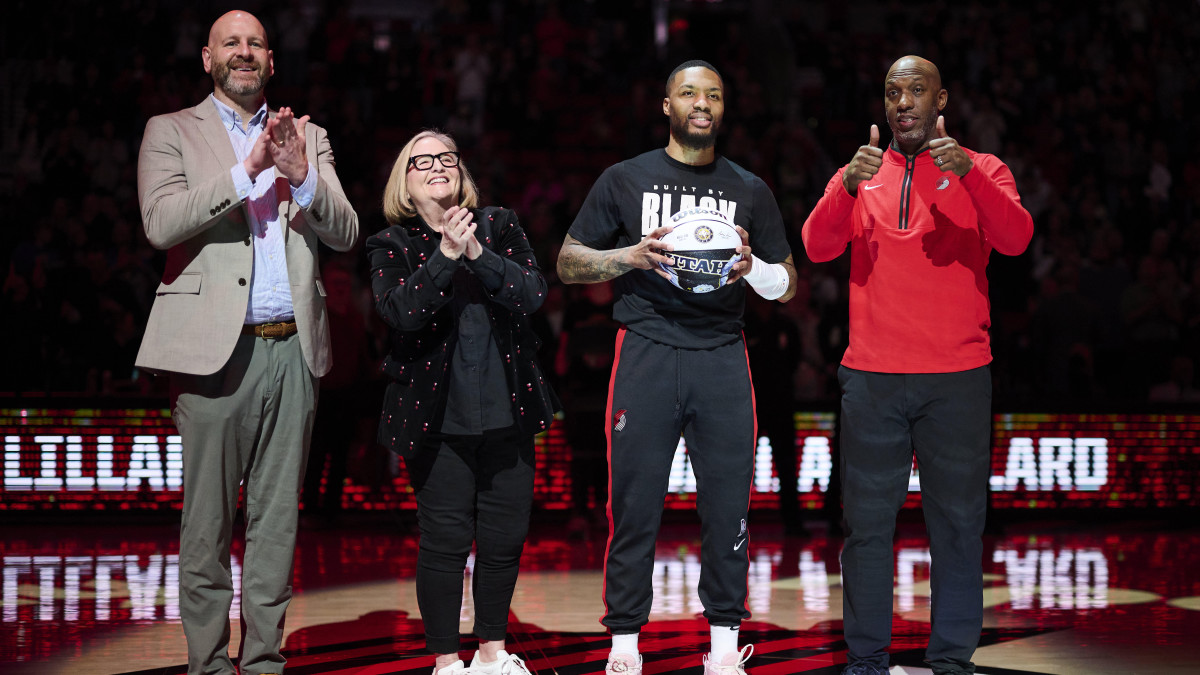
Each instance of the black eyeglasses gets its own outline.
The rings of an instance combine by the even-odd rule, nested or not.
[[[458,166],[459,162],[459,152],[447,151],[436,155],[424,154],[411,156],[409,160],[409,165],[421,171],[426,171],[432,168],[435,158],[445,168],[452,168]]]

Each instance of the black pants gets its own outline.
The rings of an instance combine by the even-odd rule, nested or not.
[[[746,523],[753,472],[756,434],[753,397],[745,348],[742,340],[710,350],[681,349],[657,343],[622,328],[617,337],[617,357],[612,376],[608,421],[611,532],[605,569],[604,599],[607,610],[602,622],[614,634],[634,633],[647,623],[652,603],[652,577],[655,545],[672,461],[682,432],[697,481],[697,507],[702,527],[701,573],[697,589],[710,625],[735,626],[748,616],[746,583],[749,564]]]
[[[417,498],[420,539],[416,574],[417,597],[425,628],[427,649],[438,654],[456,653],[460,647],[459,622],[463,590],[464,570],[474,541],[477,550],[471,586],[475,610],[474,634],[481,640],[505,640],[509,610],[518,574],[519,561],[527,534],[534,485],[534,439],[511,428],[472,436],[431,436],[416,456],[406,462]]]
[[[914,452],[918,463],[923,509],[930,542],[931,568],[931,638],[925,655],[935,673],[973,673],[972,657],[982,629],[982,534],[986,517],[991,431],[991,374],[987,366],[963,372],[939,374],[883,374],[840,368],[839,377],[843,393],[841,420],[841,462],[846,538],[842,555],[844,627],[851,665],[859,661],[887,667],[893,605],[893,539],[896,517],[905,500]]]

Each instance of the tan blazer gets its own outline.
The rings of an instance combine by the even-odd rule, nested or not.
[[[215,104],[210,97],[195,107],[148,120],[138,161],[138,190],[145,232],[152,246],[167,250],[167,261],[135,365],[152,372],[176,372],[203,375],[219,371],[230,358],[244,322],[250,290],[253,255],[248,216],[229,171],[238,162]],[[306,126],[306,155],[319,174],[314,199],[306,210],[293,202],[286,178],[275,172],[280,208],[293,307],[306,364],[315,376],[325,375],[331,365],[325,294],[319,275],[318,240],[338,251],[350,250],[357,238],[358,220],[334,171],[334,159],[325,130],[311,123]],[[265,171],[256,180],[271,179]]]

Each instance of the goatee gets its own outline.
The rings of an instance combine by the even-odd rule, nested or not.
[[[936,137],[935,131],[936,125],[936,117],[931,121],[927,121],[920,126],[916,127],[905,132],[899,131],[892,127],[893,135],[897,142],[911,144],[921,143],[921,150],[928,146],[928,141]]]

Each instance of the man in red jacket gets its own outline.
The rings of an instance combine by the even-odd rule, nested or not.
[[[989,474],[991,399],[988,284],[985,269],[992,249],[1007,255],[1022,254],[1032,235],[1032,218],[1021,205],[1010,169],[994,156],[965,149],[946,135],[942,111],[949,99],[936,66],[923,58],[905,55],[890,67],[884,85],[885,113],[894,138],[886,149],[880,149],[878,126],[871,125],[870,139],[834,177],[803,227],[803,242],[813,262],[831,261],[851,245],[849,345],[840,366],[842,479],[846,539],[842,553],[844,629],[849,652],[846,674],[871,675],[887,673],[893,597],[892,543],[896,516],[904,502],[915,452],[932,559],[931,635],[926,656],[935,674],[974,673],[972,659],[982,628],[982,542]]]

